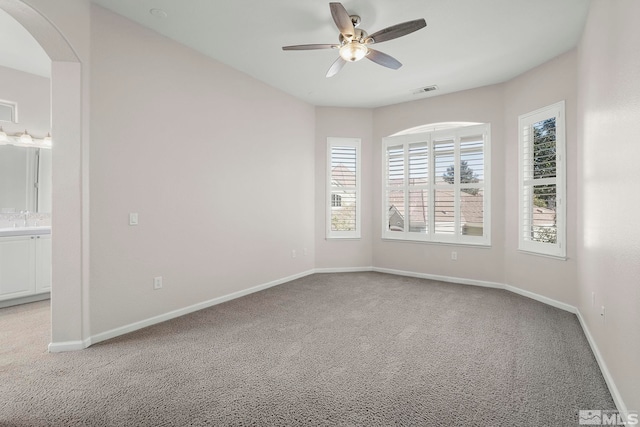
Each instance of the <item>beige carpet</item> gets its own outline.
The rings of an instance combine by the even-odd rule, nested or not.
[[[10,369],[15,369],[19,366],[25,366],[47,357],[47,348],[50,341],[51,331],[50,308],[50,300],[35,302],[0,309],[0,372]]]
[[[313,275],[108,341],[79,352],[47,355],[20,363],[18,355],[0,370],[0,426],[60,426],[341,425],[383,426],[394,425],[455,426],[576,426],[578,409],[615,409],[614,404],[575,315],[505,291],[373,273]]]

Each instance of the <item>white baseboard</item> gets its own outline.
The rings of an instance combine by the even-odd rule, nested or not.
[[[618,389],[611,375],[595,341],[580,311],[576,308],[575,313],[578,319],[593,353],[598,364],[617,408],[620,414],[628,414],[628,409],[622,398]]]
[[[45,300],[50,299],[50,292],[47,292],[39,294],[23,297],[17,298],[0,301],[0,308],[5,308],[17,305],[21,305],[23,304],[41,301]]]
[[[339,273],[360,272],[369,272],[374,271],[372,267],[345,267],[343,268],[317,268],[313,271],[316,273]]]
[[[48,352],[53,353],[73,351],[80,350],[87,348],[91,343],[89,339],[84,341],[75,341],[57,342],[53,342],[48,345]]]
[[[536,300],[543,303],[563,310],[571,313],[576,314],[577,308],[569,304],[543,296],[539,294],[535,293],[510,285],[503,285],[503,289],[507,290],[514,293]]]
[[[408,271],[374,267],[373,271],[390,274],[427,279],[446,282],[460,284],[493,288],[506,290],[535,300],[572,313],[576,313],[576,308],[568,304],[513,286],[501,283],[495,282],[455,277],[413,272]]]
[[[401,270],[374,267],[372,271],[390,274],[411,277],[454,283],[493,288],[504,289],[504,285],[499,283],[486,281],[445,276]]]

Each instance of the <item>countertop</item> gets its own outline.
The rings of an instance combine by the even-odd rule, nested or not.
[[[0,237],[24,236],[37,235],[46,235],[51,234],[51,226],[39,226],[37,227],[18,227],[4,228],[0,228]]]

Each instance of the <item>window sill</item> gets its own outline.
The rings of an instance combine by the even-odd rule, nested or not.
[[[520,249],[518,249],[518,252],[529,255],[537,256],[541,257],[554,259],[562,261],[567,261],[569,257],[565,256],[555,255],[532,251]]]
[[[438,241],[420,240],[398,239],[400,238],[381,237],[382,241],[397,242],[420,244],[436,245],[445,246],[453,246],[460,247],[458,246],[471,247],[485,249],[489,249],[492,247],[490,242],[488,243],[482,243],[460,242],[446,242]]]

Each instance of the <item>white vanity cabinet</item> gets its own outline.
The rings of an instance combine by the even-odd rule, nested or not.
[[[35,294],[35,236],[13,236],[11,237],[0,237],[0,300],[22,297]]]
[[[24,235],[0,237],[0,301],[32,295],[51,291],[51,236],[47,233],[37,235]]]
[[[51,286],[51,274],[52,254],[51,235],[36,235],[35,240],[35,293],[50,292]]]

